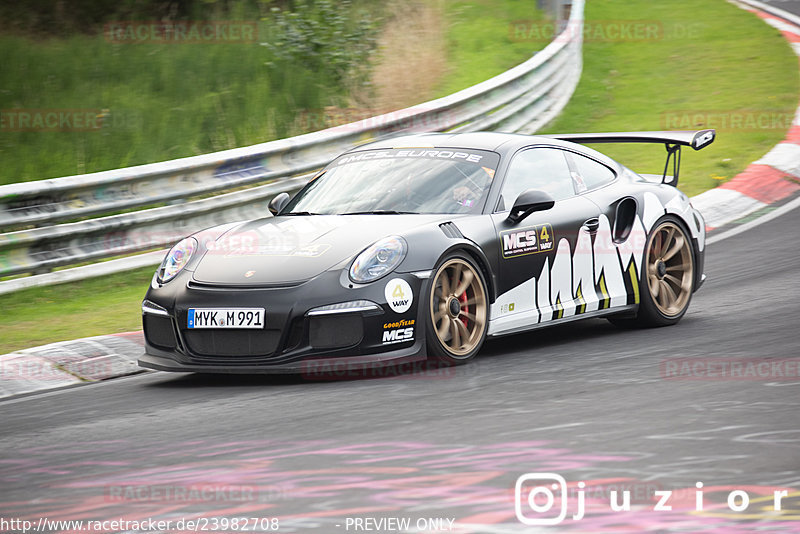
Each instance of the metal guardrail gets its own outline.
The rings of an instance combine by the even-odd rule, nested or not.
[[[583,0],[574,0],[566,30],[529,60],[493,78],[457,93],[412,107],[336,127],[291,138],[199,156],[84,175],[0,186],[0,229],[9,231],[0,234],[0,276],[47,272],[53,268],[89,262],[167,246],[191,232],[219,223],[265,216],[269,199],[278,192],[298,189],[311,175],[344,151],[362,143],[404,133],[436,131],[469,131],[488,130],[533,133],[561,111],[576,87],[581,71]],[[0,294],[38,283],[31,277],[0,282]],[[169,205],[113,215],[101,215],[164,203]],[[125,261],[114,261],[116,271],[125,269]],[[217,195],[187,203],[188,198]],[[262,184],[235,192],[224,191]],[[69,222],[91,216],[102,217]]]

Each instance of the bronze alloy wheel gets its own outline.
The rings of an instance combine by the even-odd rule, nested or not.
[[[694,273],[691,245],[683,230],[675,222],[665,221],[652,233],[649,241],[646,256],[646,267],[647,285],[652,301],[660,313],[667,317],[674,317],[680,315],[685,309],[690,299],[693,285]]]
[[[471,358],[473,352],[482,343],[487,326],[488,310],[486,292],[481,277],[472,264],[461,257],[454,257],[444,262],[434,274],[430,299],[430,307],[433,329],[438,340],[445,349],[450,357],[457,360]]]

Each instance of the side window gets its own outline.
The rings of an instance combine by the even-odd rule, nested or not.
[[[535,148],[525,150],[515,155],[510,165],[502,188],[500,201],[498,202],[497,211],[509,210],[519,194],[529,189],[537,189],[549,193],[556,201],[568,198],[575,194],[569,169],[564,151],[550,148]]]
[[[614,172],[604,165],[591,159],[578,154],[572,153],[571,156],[587,190],[591,190],[606,184],[614,180],[615,176]]]

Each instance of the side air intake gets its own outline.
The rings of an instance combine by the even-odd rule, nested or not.
[[[439,225],[440,228],[445,235],[449,238],[454,239],[459,238],[463,238],[463,235],[457,227],[451,222],[446,222]]]

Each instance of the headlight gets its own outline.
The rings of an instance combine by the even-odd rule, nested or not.
[[[182,240],[171,249],[163,261],[158,271],[158,278],[162,283],[166,283],[177,275],[186,265],[197,248],[197,242],[194,238],[190,237]]]
[[[378,279],[394,270],[406,255],[407,247],[405,240],[400,237],[389,237],[377,241],[358,255],[350,267],[349,276],[352,281],[358,283],[367,283]]]

